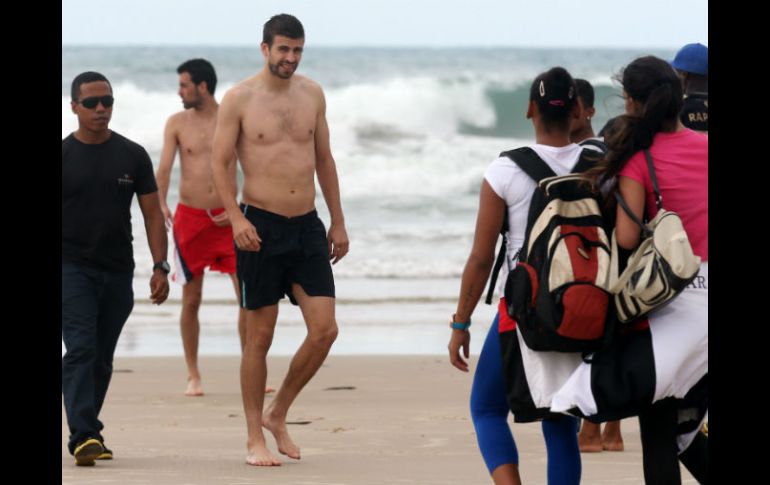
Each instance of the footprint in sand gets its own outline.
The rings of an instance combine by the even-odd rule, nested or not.
[[[353,386],[332,386],[334,387],[329,387],[323,390],[353,390],[357,389]]]

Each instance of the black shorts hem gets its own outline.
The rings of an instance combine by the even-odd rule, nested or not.
[[[288,295],[291,305],[298,306],[298,303],[291,292],[289,292],[274,299],[265,299],[266,302],[259,301],[251,305],[254,307],[250,308],[247,304],[246,306],[242,305],[241,307],[247,310],[256,310],[260,308],[277,304]],[[312,292],[307,290],[302,284],[297,282],[309,297],[327,297],[337,299],[334,291],[329,294],[323,290],[315,291]]]

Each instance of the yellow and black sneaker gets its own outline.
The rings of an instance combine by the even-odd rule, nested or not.
[[[96,458],[104,452],[104,448],[99,440],[92,438],[88,438],[76,446],[74,451],[75,463],[78,466],[93,466]]]
[[[95,458],[98,460],[111,460],[113,459],[113,455],[112,450],[108,449],[104,443],[103,441],[101,442],[103,449],[102,453],[98,456]]]

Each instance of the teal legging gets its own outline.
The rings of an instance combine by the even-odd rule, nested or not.
[[[498,467],[505,464],[518,464],[518,452],[507,419],[510,410],[506,397],[498,332],[498,324],[499,316],[496,316],[484,343],[479,359],[472,387],[470,407],[480,451],[490,474]],[[548,467],[547,472],[549,485],[579,485],[581,474],[581,462],[577,439],[578,419],[567,415],[559,419],[542,421],[542,428],[548,455]]]

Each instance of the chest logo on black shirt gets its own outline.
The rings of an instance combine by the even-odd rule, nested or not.
[[[130,186],[135,182],[129,174],[124,174],[123,176],[118,178],[117,181],[119,185],[123,187],[128,187]]]

